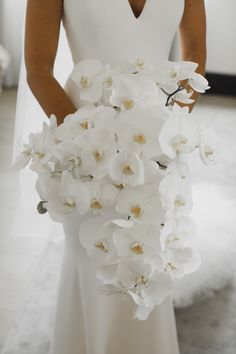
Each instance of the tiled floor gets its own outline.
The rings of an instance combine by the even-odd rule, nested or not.
[[[0,348],[12,324],[17,311],[20,307],[29,281],[41,253],[45,244],[45,240],[41,239],[25,237],[14,237],[14,235],[9,235],[14,210],[17,204],[19,189],[19,176],[18,172],[14,173],[7,171],[6,168],[12,153],[12,146],[14,127],[15,104],[16,98],[16,90],[6,90],[0,98],[0,191],[1,198],[0,207],[0,299]]]

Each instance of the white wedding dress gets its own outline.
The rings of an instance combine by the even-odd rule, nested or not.
[[[154,309],[146,321],[134,320],[131,301],[112,296],[101,295],[94,290],[98,284],[95,274],[95,270],[98,265],[96,260],[87,256],[79,241],[78,234],[79,225],[82,219],[69,220],[63,224],[65,236],[65,247],[60,282],[55,322],[54,331],[51,346],[51,354],[175,354],[179,353],[172,299],[170,297],[159,306]],[[140,16],[136,18],[128,0],[64,0],[64,12],[63,21],[74,64],[85,58],[94,58],[99,60],[103,63],[118,64],[123,58],[134,59],[141,57],[148,63],[156,65],[161,61],[168,59],[172,41],[182,16],[184,8],[184,0],[147,0]],[[69,77],[65,86],[65,90],[78,107],[76,96],[77,90]]]

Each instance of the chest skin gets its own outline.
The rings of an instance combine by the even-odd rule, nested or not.
[[[130,6],[136,18],[140,16],[145,5],[145,2],[149,0],[127,0],[125,1],[129,1]]]

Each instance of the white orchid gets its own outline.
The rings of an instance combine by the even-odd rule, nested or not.
[[[159,186],[160,195],[162,206],[166,212],[168,216],[174,215],[177,216],[185,215],[191,212],[192,208],[192,198],[191,187],[189,181],[180,177],[177,173],[172,173],[163,178]]]
[[[181,103],[190,104],[194,102],[194,101],[191,97],[193,93],[193,90],[202,93],[209,89],[208,81],[200,74],[195,72],[198,66],[196,62],[183,61],[175,62],[169,61],[161,64],[155,73],[155,79],[159,86],[165,93],[167,96],[172,94],[172,101],[183,102]]]
[[[192,76],[192,75],[196,70],[198,66],[198,63],[187,61],[176,61],[178,62],[169,61],[167,64],[168,69],[169,73],[169,78],[174,79],[178,81],[181,81],[187,79]]]
[[[72,80],[76,83],[79,89],[80,98],[84,101],[93,102],[97,102],[101,99],[103,92],[103,79],[102,75],[104,70],[101,62],[97,60],[93,59],[84,59],[79,62],[74,68],[70,76]]]
[[[147,158],[142,157],[142,162],[144,169],[144,183],[148,185],[153,184],[159,184],[161,175],[160,168],[157,162],[153,160],[151,160]]]
[[[31,133],[29,139],[29,143],[27,144],[23,144],[22,149],[18,155],[17,155],[15,160],[10,166],[11,170],[17,170],[22,169],[28,165],[32,158],[33,148],[32,150],[33,142],[33,133]]]
[[[142,320],[146,319],[149,313],[147,308],[152,309],[154,305],[158,305],[171,293],[173,286],[172,280],[170,276],[155,270],[153,272],[152,266],[141,261],[137,260],[118,264],[116,275],[123,287],[128,289],[129,294],[131,295],[134,301],[137,305],[137,310],[134,317],[136,317]]]
[[[82,245],[86,250],[88,255],[92,257],[100,257],[106,261],[110,261],[114,260],[115,261],[117,257],[116,250],[113,243],[112,234],[117,228],[116,224],[107,223],[107,217],[101,215],[97,215],[82,222],[79,228],[79,238]]]
[[[45,207],[48,211],[50,216],[54,221],[59,222],[63,222],[67,217],[73,215],[75,218],[78,215],[84,215],[89,209],[89,193],[85,185],[81,182],[76,179],[74,179],[68,171],[62,171],[61,182],[56,182],[51,186],[46,182],[46,187],[43,189],[47,189],[46,196],[46,200]]]
[[[117,197],[116,206],[117,211],[130,217],[130,219],[137,223],[144,223],[156,225],[160,225],[162,220],[163,216],[161,212],[160,198],[158,194],[158,189],[154,190],[152,185],[150,186],[143,185],[145,186],[129,187],[122,190]]]
[[[147,158],[151,158],[161,153],[161,150],[158,138],[159,133],[165,118],[169,113],[162,107],[151,106],[146,108],[141,109],[140,107],[136,107],[132,110],[127,110],[120,112],[116,120],[115,128],[118,138],[118,142],[121,147],[128,142],[134,142],[140,146],[142,152]]]
[[[135,58],[125,59],[121,66],[122,70],[122,73],[131,73],[141,75],[142,77],[146,77],[151,78],[151,76],[154,71],[154,67],[144,60],[144,58],[138,57]]]
[[[14,170],[17,169],[21,169],[25,167],[30,161],[37,162],[42,163],[40,164],[45,164],[52,158],[54,146],[56,145],[55,137],[54,136],[57,125],[56,121],[56,117],[52,114],[49,124],[43,121],[43,130],[39,133],[31,133],[29,136],[29,141],[23,145],[23,149],[17,157],[13,164],[9,167]]]
[[[53,150],[56,144],[56,142],[54,136],[55,128],[56,130],[55,123],[55,116],[50,117],[50,125],[49,125],[45,122],[43,122],[43,127],[42,132],[33,134],[31,139],[32,149],[33,150],[32,155],[32,161],[37,162],[41,162],[39,163],[44,164],[48,162],[51,158],[53,154]]]
[[[75,177],[79,178],[80,175],[83,175],[82,158],[82,152],[84,151],[84,147],[79,140],[66,140],[59,143],[58,143],[54,150],[54,155],[58,160],[60,164],[60,169],[63,170],[67,170],[73,173]]]
[[[174,96],[174,101],[186,104],[192,104],[194,101],[195,100],[191,98],[193,94],[193,90],[181,89],[183,90],[178,91]]]
[[[109,208],[113,208],[118,191],[116,187],[104,181],[94,181],[86,183],[88,189],[90,193],[90,209],[94,214],[101,213],[105,213],[105,211]]]
[[[165,224],[161,232],[161,237],[160,237],[162,248],[163,250],[168,249],[176,249],[183,248],[191,246],[196,236],[196,225],[193,219],[189,216],[184,216],[177,218],[171,218],[170,220],[166,220]]]
[[[201,259],[199,254],[192,248],[185,247],[187,248],[182,248],[169,250],[164,253],[163,254],[163,258],[165,262],[165,271],[169,274],[175,279],[179,279],[183,277],[183,276],[191,273],[197,270],[199,267],[201,263]]]
[[[204,129],[200,128],[200,157],[202,161],[205,165],[216,164],[217,160],[219,154],[220,142],[218,138],[211,128],[206,128]]]
[[[141,160],[139,155],[140,153],[140,148],[137,144],[133,143],[129,143],[118,153],[116,155],[111,161],[109,168],[109,173],[112,179],[118,183],[126,186],[135,186],[144,184],[144,168]]]
[[[185,61],[165,61],[160,64],[158,68],[156,68],[155,73],[155,80],[158,82],[159,86],[166,90],[169,94],[173,92],[178,88],[179,84],[180,81],[188,79],[195,71],[197,69],[198,65],[197,63]]]
[[[108,170],[112,162],[113,157],[116,156],[117,148],[114,135],[108,130],[104,128],[95,128],[89,130],[78,139],[80,143],[84,147],[83,152],[81,156],[83,167],[84,174],[93,176],[94,178],[99,179],[103,178],[108,174]]]
[[[159,141],[163,152],[168,156],[173,159],[176,157],[176,154],[183,153],[189,153],[194,151],[199,142],[199,137],[197,128],[196,124],[194,120],[188,112],[188,107],[181,108],[176,103],[173,108],[171,116],[164,123],[159,135]]]
[[[109,107],[110,105],[109,99],[111,94],[111,89],[113,82],[113,80],[114,76],[119,75],[122,73],[122,69],[118,67],[116,67],[114,68],[107,64],[103,66],[105,67],[104,68],[102,77],[103,83],[103,94],[100,101],[104,105]]]
[[[158,95],[159,91],[157,85],[151,80],[146,80],[141,78],[141,77],[130,74],[125,75],[118,75],[113,78],[113,82],[111,88],[112,92],[109,100],[111,105],[118,107],[122,110],[128,110],[134,108],[137,104],[142,108],[158,104]]]
[[[195,72],[189,77],[188,82],[189,86],[191,86],[194,91],[201,93],[203,93],[210,88],[210,87],[206,78],[201,75],[201,74]]]
[[[113,241],[116,248],[117,252],[120,257],[145,258],[151,255],[155,255],[159,253],[161,249],[160,242],[160,232],[159,227],[152,225],[144,225],[136,224],[130,228],[122,228],[114,231],[113,236]]]
[[[55,133],[56,138],[60,140],[65,140],[80,136],[81,134],[85,132],[89,129],[96,127],[102,127],[106,126],[108,130],[111,129],[113,125],[114,118],[117,113],[113,108],[101,105],[96,107],[92,104],[88,104],[79,108],[76,112],[65,117],[63,123],[59,125]]]
[[[182,179],[188,179],[190,182],[190,170],[188,164],[184,161],[182,161],[180,157],[179,155],[176,159],[171,161],[168,166],[166,170],[167,175],[168,174],[171,174],[176,172]]]

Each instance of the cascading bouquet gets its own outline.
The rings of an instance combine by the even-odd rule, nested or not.
[[[202,93],[209,88],[207,80],[196,72],[197,64],[192,62],[167,62],[157,68],[146,64],[139,58],[135,61],[124,60],[120,66],[112,67],[91,59],[82,60],[75,67],[70,77],[77,85],[80,108],[73,114],[66,116],[63,123],[57,126],[56,117],[52,115],[48,126],[44,121],[42,132],[29,135],[29,141],[24,147],[14,164],[14,168],[23,168],[31,161],[30,168],[38,174],[36,188],[41,199],[37,209],[41,213],[47,212],[55,222],[62,222],[68,218],[86,215],[80,227],[78,236],[89,257],[97,257],[100,266],[96,269],[96,275],[100,280],[101,287],[99,291],[106,295],[123,294],[131,297],[134,304],[134,317],[144,321],[155,306],[160,304],[172,292],[174,279],[179,278],[196,270],[200,264],[200,258],[193,246],[193,241],[196,234],[196,225],[189,215],[192,207],[190,170],[185,158],[197,150],[202,161],[207,165],[215,162],[217,151],[218,139],[210,129],[204,129],[197,125],[188,107],[182,107],[177,103],[192,104],[192,90]]]

